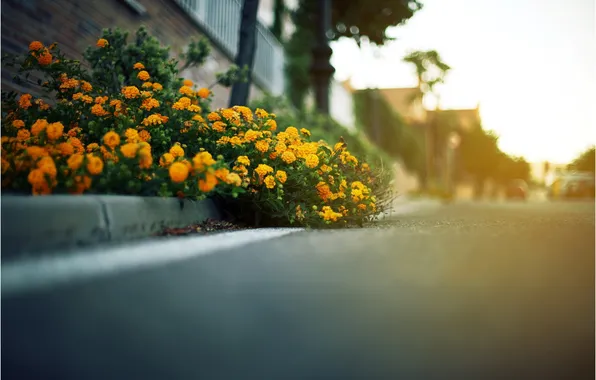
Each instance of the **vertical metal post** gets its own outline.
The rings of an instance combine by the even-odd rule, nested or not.
[[[332,54],[332,50],[329,46],[327,33],[331,28],[331,0],[318,0],[316,44],[312,51],[313,59],[310,70],[313,80],[317,109],[322,113],[329,114],[329,81],[335,70],[330,63],[330,59]]]

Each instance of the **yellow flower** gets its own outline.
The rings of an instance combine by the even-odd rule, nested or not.
[[[120,137],[117,133],[113,131],[109,131],[104,135],[103,140],[104,144],[109,147],[113,149],[114,148],[120,144]]]
[[[191,112],[197,113],[202,111],[201,107],[197,105],[191,104],[191,105],[187,107],[187,110]]]
[[[91,154],[87,154],[87,167],[86,165],[88,172],[92,175],[97,175],[101,173],[104,165],[102,159]]]
[[[12,126],[18,129],[19,128],[21,128],[25,126],[25,124],[23,120],[15,120],[12,122]]]
[[[249,158],[246,156],[239,156],[236,161],[239,164],[247,166],[251,166],[249,165],[251,164]]]
[[[208,114],[207,118],[208,120],[213,122],[216,121],[220,121],[221,119],[220,115],[216,112],[212,112]]]
[[[336,221],[343,216],[342,215],[341,213],[334,212],[330,206],[324,206],[319,214],[323,219],[327,221],[331,221],[335,222]]]
[[[181,162],[174,162],[169,168],[169,175],[172,181],[172,182],[179,183],[184,182],[188,177],[189,171],[188,166]]]
[[[319,163],[319,159],[317,155],[313,154],[309,154],[306,158],[306,166],[310,168],[315,168]]]
[[[68,158],[67,163],[68,167],[73,170],[76,170],[80,168],[83,162],[84,158],[85,157],[81,154],[74,154]]]
[[[329,172],[333,169],[331,167],[325,164],[323,164],[320,168],[322,172],[327,173],[325,172]]]
[[[244,176],[246,176],[248,173],[248,171],[244,165],[238,165],[233,167],[233,170],[239,173],[239,175]]]
[[[210,94],[210,90],[206,88],[202,88],[198,90],[197,95],[201,98],[206,99]]]
[[[38,119],[31,127],[31,132],[33,136],[36,136],[48,127],[48,123],[46,119]]]
[[[175,157],[183,157],[185,152],[184,153],[184,149],[179,145],[177,144],[175,145],[174,145],[170,148],[169,153],[173,155]]]
[[[126,86],[122,88],[122,93],[127,99],[136,98],[140,96],[140,92],[138,88],[135,86]]]
[[[269,175],[265,177],[264,182],[267,188],[269,189],[273,189],[275,186],[275,180],[273,176]]]
[[[259,151],[263,153],[267,151],[269,148],[269,143],[266,141],[264,140],[260,140],[255,143],[255,148]]]
[[[32,51],[37,51],[43,48],[45,46],[39,41],[32,41],[29,45],[29,50]]]
[[[241,114],[244,120],[248,122],[252,122],[253,120],[253,116],[252,112],[249,107],[243,106],[234,106],[233,109]]]
[[[204,171],[207,167],[215,164],[216,162],[213,158],[211,154],[208,152],[204,151],[198,153],[194,156],[192,160],[193,164],[193,169],[197,171]]]
[[[142,124],[146,126],[155,125],[160,125],[167,122],[169,117],[163,116],[161,114],[157,113],[158,114],[153,114],[143,119]]]
[[[120,150],[123,155],[128,158],[135,158],[138,150],[138,145],[135,143],[126,143],[120,147]]]
[[[268,174],[273,172],[273,168],[268,165],[264,164],[259,164],[255,170],[261,180]]]
[[[129,128],[125,131],[125,135],[128,143],[137,143],[139,140],[139,135],[136,129]]]
[[[279,170],[278,170],[275,175],[279,182],[283,184],[284,183],[285,183],[287,179],[287,175],[285,171]]]
[[[225,129],[226,125],[224,122],[220,121],[215,121],[212,125],[212,129],[216,131],[221,133],[225,132],[226,128]]]
[[[265,126],[269,128],[269,130],[274,131],[277,129],[277,125],[276,121],[271,119],[272,120],[268,120],[265,124]]]
[[[293,163],[296,159],[296,157],[293,153],[289,151],[285,151],[281,156],[281,158],[285,163],[289,164]]]
[[[193,82],[192,80],[186,79],[183,81],[183,85],[188,87],[192,87],[194,83]]]
[[[166,154],[163,154],[159,161],[160,166],[164,167],[169,166],[173,162],[175,158],[172,154],[168,153],[164,153]]]
[[[153,163],[153,158],[151,154],[150,147],[143,147],[138,151],[139,155],[139,167],[143,169],[149,169]]]
[[[64,128],[63,124],[59,122],[54,122],[56,123],[51,123],[47,125],[46,132],[48,139],[53,140],[55,140],[61,137],[63,133],[64,129]]]
[[[306,128],[302,128],[300,131],[303,135],[307,136],[311,136],[311,132],[307,129]]]
[[[270,115],[266,111],[260,108],[257,108],[255,111],[255,115],[259,118],[266,118]]]
[[[193,96],[194,94],[194,92],[191,87],[183,85],[184,86],[180,87],[179,92],[180,93],[187,96]]]
[[[242,182],[241,178],[240,177],[237,173],[229,173],[226,178],[225,181],[228,185],[229,184],[236,186],[240,186]]]
[[[92,152],[95,150],[99,149],[99,145],[96,143],[92,143],[87,145],[87,152],[91,153]]]
[[[297,219],[299,220],[303,220],[305,217],[303,210],[302,210],[300,205],[297,205],[296,207],[296,211],[295,211]]]
[[[141,130],[138,134],[140,140],[144,142],[147,142],[151,140],[151,136],[149,132],[145,130]]]
[[[337,151],[341,151],[341,150],[345,149],[346,145],[346,144],[342,142],[339,142],[335,144],[333,150],[337,152]]]
[[[299,135],[297,128],[296,128],[292,126],[288,126],[285,131],[288,135],[289,136],[293,138],[297,138]]]
[[[29,139],[30,137],[30,133],[28,130],[24,129],[20,129],[17,133],[17,137],[16,135],[17,141],[23,142]]]
[[[103,48],[109,45],[108,41],[106,39],[102,38],[96,42],[96,46],[102,48]]]
[[[161,84],[157,83],[153,83],[153,90],[156,91],[160,91],[164,88],[163,87]]]
[[[256,140],[257,138],[261,137],[262,133],[250,129],[246,131],[244,137],[245,141],[252,142]]]
[[[142,70],[137,74],[137,78],[143,81],[146,81],[150,79],[150,76],[148,72],[144,70]]]
[[[32,99],[32,95],[27,93],[23,94],[22,94],[19,99],[19,107],[23,109],[27,109],[32,106],[31,99]]]
[[[199,179],[198,183],[198,187],[201,192],[207,193],[213,190],[217,184],[218,181],[216,176],[214,174],[210,172],[206,172],[205,175],[205,179]]]
[[[226,168],[220,168],[215,170],[215,176],[220,180],[225,182],[229,173],[230,173],[228,169]]]

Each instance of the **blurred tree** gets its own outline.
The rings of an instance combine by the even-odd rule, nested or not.
[[[366,39],[377,46],[393,39],[386,35],[386,29],[391,26],[396,26],[402,24],[414,15],[423,6],[419,0],[390,1],[386,0],[336,0],[331,2],[331,21],[332,29],[329,34],[330,40],[336,40],[342,37],[353,38],[360,47],[361,40]],[[290,38],[286,46],[287,65],[286,70],[288,92],[295,107],[302,109],[304,105],[304,100],[311,86],[309,68],[313,60],[312,53],[315,41],[317,22],[317,0],[300,0],[297,8],[291,15],[296,29]]]
[[[411,100],[413,101],[429,93],[438,99],[435,86],[438,84],[443,83],[446,75],[450,71],[451,67],[444,62],[437,51],[433,50],[429,50],[427,51],[414,51],[410,53],[403,58],[404,62],[412,64],[415,68],[418,81],[418,87],[420,92],[415,94]],[[437,100],[437,110],[439,105]]]
[[[487,178],[495,178],[498,174],[499,166],[502,162],[503,154],[498,147],[498,136],[491,132],[486,132],[480,125],[468,131],[462,131],[459,149],[460,164],[465,172],[472,176],[474,180],[474,190],[476,198],[484,192],[484,184]]]
[[[283,33],[284,17],[287,12],[285,5],[284,0],[275,0],[274,3],[274,11],[273,9],[274,18],[272,26],[271,25],[270,30],[275,37],[281,42],[283,43]]]
[[[248,67],[246,81],[233,83],[229,104],[230,106],[247,104],[249,95],[250,87],[252,80],[252,72],[256,47],[256,36],[257,14],[259,4],[259,0],[244,0],[243,2],[238,44],[237,55],[235,61],[236,66],[240,68]]]
[[[588,172],[595,173],[595,165],[596,155],[595,157],[596,150],[596,146],[593,146],[583,152],[574,160],[568,166],[569,169],[577,171],[584,171]]]

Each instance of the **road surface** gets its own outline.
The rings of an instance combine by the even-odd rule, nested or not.
[[[2,296],[2,374],[5,379],[408,379],[594,379],[594,203],[571,202],[565,203],[532,202],[497,204],[459,204],[423,209],[370,229],[294,232],[205,254],[208,244],[193,243],[202,254],[181,256],[182,248],[157,253],[180,258],[116,272],[109,267],[94,277],[74,276],[68,283],[50,279],[36,287],[8,287]],[[3,278],[10,278],[9,267],[3,265]],[[181,238],[179,247],[190,242]]]

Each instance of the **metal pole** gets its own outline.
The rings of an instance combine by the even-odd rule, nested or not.
[[[313,61],[310,69],[313,80],[317,109],[322,113],[329,114],[329,81],[335,70],[330,63],[330,59],[332,54],[332,50],[329,46],[327,33],[331,28],[331,0],[318,0],[317,35],[317,42],[313,50]]]

